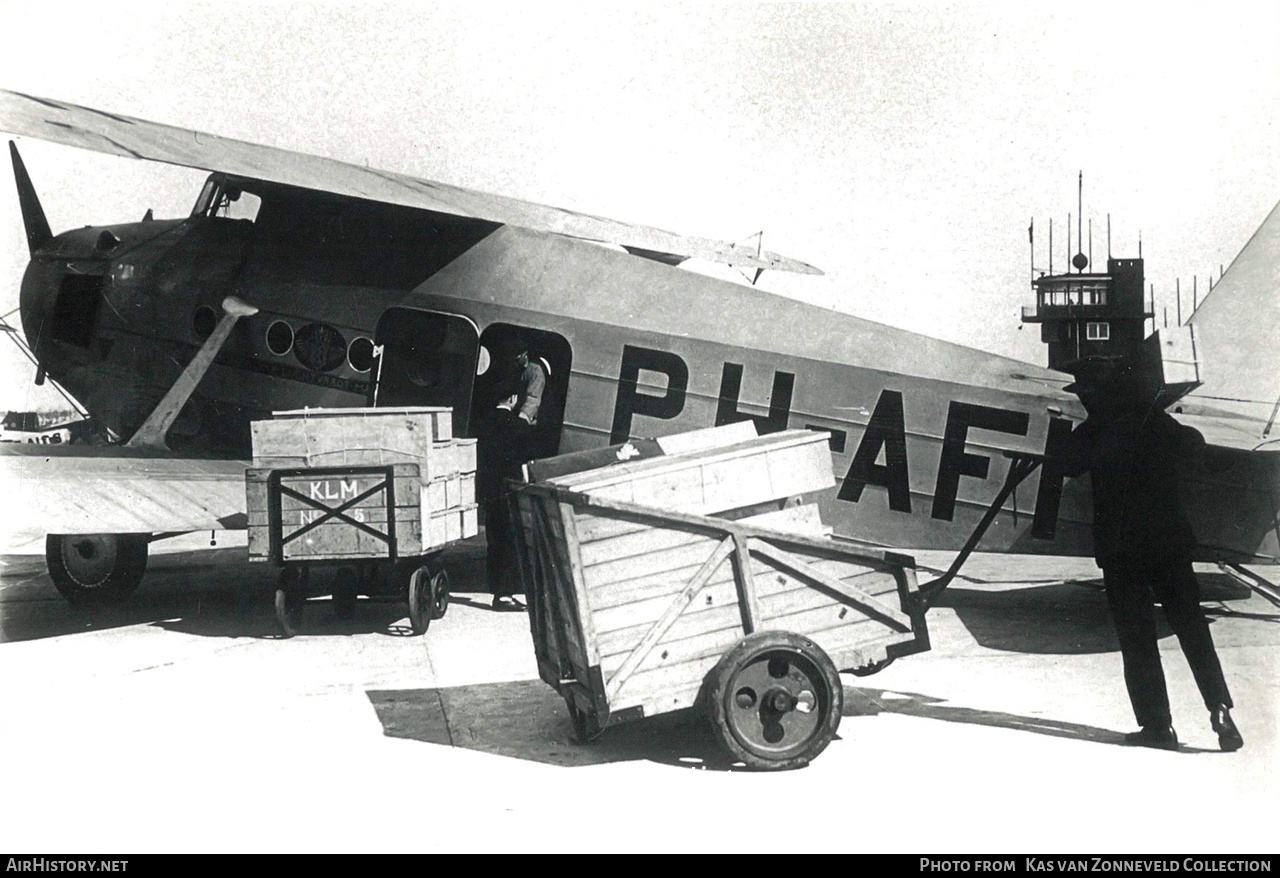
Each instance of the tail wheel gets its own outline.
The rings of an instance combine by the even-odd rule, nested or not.
[[[308,576],[305,568],[293,567],[285,567],[280,574],[275,595],[275,609],[277,621],[283,637],[288,638],[293,637],[301,631],[305,605]]]
[[[836,734],[843,706],[843,690],[837,669],[824,651],[809,639],[785,632],[763,632],[746,637],[724,656],[707,679],[708,708],[713,731],[729,754],[753,770],[780,770],[802,767],[822,752]]]
[[[408,587],[409,618],[413,632],[420,635],[426,633],[433,618],[434,606],[432,591],[433,578],[428,567],[424,565],[415,569],[410,576]]]
[[[450,587],[448,573],[442,567],[431,576],[432,619],[440,619],[446,614],[450,599]]]
[[[69,601],[75,603],[119,603],[132,594],[141,582],[146,568],[148,553],[148,542],[146,534],[120,534],[52,535],[46,536],[46,559],[49,575],[56,589]]]

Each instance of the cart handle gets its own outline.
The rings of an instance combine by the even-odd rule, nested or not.
[[[984,535],[1010,495],[1020,483],[1046,460],[1045,455],[1005,450],[1004,456],[1012,460],[1003,485],[982,518],[949,568],[942,576],[921,586],[919,592],[922,610],[929,610],[955,578]]]

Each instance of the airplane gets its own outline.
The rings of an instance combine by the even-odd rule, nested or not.
[[[250,453],[250,422],[287,408],[427,405],[452,407],[456,434],[468,436],[493,405],[503,365],[493,355],[518,333],[550,371],[535,439],[541,457],[751,419],[761,433],[797,427],[829,432],[837,485],[819,499],[837,538],[892,548],[957,550],[950,577],[971,551],[1072,555],[1091,554],[1088,480],[1067,478],[1053,466],[1054,448],[1085,415],[1063,373],[774,295],[753,286],[762,270],[821,274],[806,263],[751,246],[686,236],[9,91],[0,91],[0,131],[129,158],[210,171],[189,216],[52,232],[15,144],[9,144],[31,258],[20,291],[21,328],[38,364],[37,383],[52,379],[83,405],[99,428],[91,444],[0,450],[0,468],[22,520],[7,523],[9,539],[44,536],[51,579],[71,600],[126,598],[144,575],[149,543],[179,532],[245,528],[243,477]],[[1273,370],[1245,362],[1230,341],[1243,304],[1273,316],[1279,205],[1202,306],[1199,320],[1152,343],[1174,353],[1166,367],[1193,373],[1162,401],[1210,441],[1203,467],[1183,474],[1199,544],[1197,556],[1254,578],[1242,565],[1280,562],[1280,449],[1270,437],[1280,396]],[[694,258],[750,271],[751,286],[694,273],[681,265]]]

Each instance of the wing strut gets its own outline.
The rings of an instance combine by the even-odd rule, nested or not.
[[[165,438],[169,429],[203,377],[226,341],[239,318],[256,314],[258,309],[232,295],[223,300],[222,305],[225,313],[214,330],[151,414],[125,445],[129,447],[153,448],[167,450]]]

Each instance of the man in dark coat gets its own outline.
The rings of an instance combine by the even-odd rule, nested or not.
[[[1070,453],[1063,466],[1067,475],[1091,474],[1094,552],[1103,573],[1108,603],[1121,648],[1126,683],[1140,731],[1124,735],[1126,743],[1168,749],[1178,747],[1159,653],[1153,598],[1159,600],[1185,654],[1224,752],[1239,749],[1244,742],[1228,711],[1233,706],[1205,618],[1199,604],[1199,586],[1191,563],[1195,537],[1178,492],[1178,463],[1192,460],[1206,444],[1198,430],[1180,424],[1155,404],[1156,388],[1128,362],[1092,356],[1067,367],[1077,378],[1064,389],[1077,393],[1089,417],[1073,431]]]
[[[495,365],[498,375],[499,401],[479,428],[478,468],[482,476],[477,486],[484,512],[487,545],[486,572],[495,610],[521,610],[525,607],[515,596],[520,583],[515,524],[511,519],[506,480],[521,480],[523,467],[535,454],[534,432],[547,379],[546,368],[540,360],[531,360],[527,341],[521,335],[512,335],[501,345]]]

